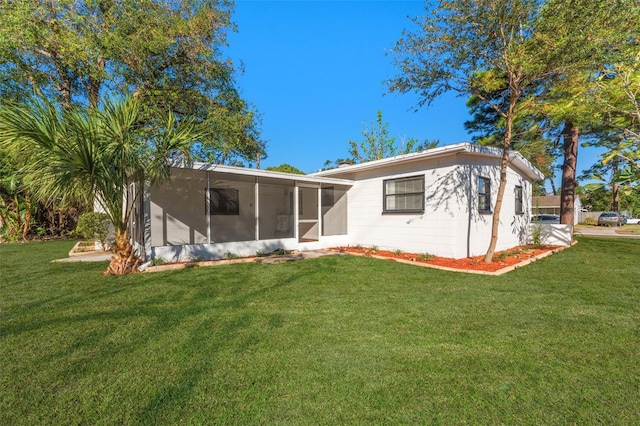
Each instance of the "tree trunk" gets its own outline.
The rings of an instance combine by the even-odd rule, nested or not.
[[[32,216],[31,211],[32,213],[32,207],[30,199],[27,197],[25,197],[24,206],[25,204],[25,216],[24,221],[22,225],[22,240],[26,242],[30,228]]]
[[[105,65],[105,60],[102,58],[98,58],[97,63],[97,67],[98,71],[96,71],[97,76],[88,76],[88,90],[89,108],[92,110],[97,110],[99,103],[100,90],[102,81],[101,78]]]
[[[562,168],[562,181],[560,207],[560,223],[574,225],[574,209],[575,189],[577,184],[576,179],[577,158],[578,150],[578,140],[579,132],[578,127],[573,124],[570,120],[566,120],[563,132],[563,140],[564,162]]]
[[[101,82],[97,79],[89,78],[89,91],[88,89],[89,108],[92,110],[97,110],[99,102],[99,94]]]
[[[496,200],[492,218],[492,230],[490,244],[485,256],[484,261],[488,263],[492,261],[497,243],[501,209],[506,186],[508,162],[509,158],[509,146],[505,144],[503,147],[503,151],[500,164],[500,181]]]
[[[485,263],[490,263],[493,258],[497,244],[499,226],[500,222],[500,214],[507,181],[507,173],[509,157],[509,151],[511,144],[512,136],[513,120],[515,113],[515,107],[519,98],[519,94],[515,88],[515,80],[510,80],[510,92],[509,105],[506,114],[504,114],[505,122],[505,130],[503,144],[503,148],[500,165],[500,179],[498,191],[492,218],[492,227],[490,243],[484,258]]]
[[[127,231],[120,233],[116,233],[114,244],[112,249],[113,253],[110,263],[103,275],[122,275],[139,272],[137,271],[142,262],[140,258],[136,255],[132,245],[130,243]]]
[[[557,195],[557,191],[554,180],[554,178],[553,176],[549,178],[550,185],[552,190],[552,195],[556,196]]]

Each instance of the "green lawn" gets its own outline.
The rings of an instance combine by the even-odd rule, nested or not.
[[[119,277],[100,276],[105,264],[56,264],[48,261],[64,256],[74,243],[60,242],[0,245],[0,425],[69,424],[407,424],[640,424],[640,240],[581,238],[575,247],[498,278],[452,273],[362,257],[331,257],[274,265],[245,264]]]
[[[628,225],[625,225],[621,227],[616,228],[616,233],[623,234],[625,234],[640,235],[640,225],[632,224]]]

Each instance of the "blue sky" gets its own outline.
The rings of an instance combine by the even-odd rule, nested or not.
[[[242,64],[244,72],[238,76],[238,84],[244,99],[253,104],[262,116],[262,137],[267,143],[268,158],[261,163],[262,168],[288,163],[308,173],[319,170],[327,159],[347,158],[348,140],[362,140],[361,130],[375,121],[377,110],[381,110],[391,135],[398,139],[414,137],[420,140],[440,140],[441,146],[470,140],[463,123],[470,118],[463,98],[447,93],[429,107],[423,107],[414,113],[419,99],[413,95],[388,94],[384,81],[396,74],[391,57],[386,54],[401,36],[403,29],[415,29],[410,18],[424,14],[424,1],[263,1],[237,0],[233,19],[239,31],[230,35],[228,54],[236,65]],[[596,152],[582,148],[579,154],[579,171],[588,167],[595,161]]]

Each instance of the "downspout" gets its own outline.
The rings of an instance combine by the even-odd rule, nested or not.
[[[255,208],[254,206],[255,224],[255,240],[259,242],[259,215],[260,211],[259,206],[259,185],[258,178],[256,175],[255,180],[255,197],[254,202]]]
[[[153,256],[152,248],[151,231],[151,211],[150,209],[151,205],[150,201],[151,195],[151,187],[148,182],[144,181],[142,184],[143,190],[143,200],[142,204],[143,212],[144,223],[142,224],[143,228],[143,235],[144,257],[145,261],[151,260]]]
[[[468,212],[467,235],[467,254],[466,252],[467,257],[471,257],[471,252],[470,248],[471,242],[471,231],[473,212],[474,203],[473,196],[473,189],[472,168],[470,164],[468,164],[465,166],[468,170],[467,175],[467,184]]]
[[[299,243],[299,187],[296,181],[294,181],[294,233],[294,237]]]
[[[320,185],[317,192],[318,200],[317,205],[318,203],[318,213],[317,211],[318,217],[318,242],[320,241],[322,234],[323,225],[322,212],[322,184],[320,184]]]
[[[206,207],[206,216],[207,236],[207,244],[211,244],[211,228],[210,195],[210,171],[207,171],[207,184],[205,197]]]

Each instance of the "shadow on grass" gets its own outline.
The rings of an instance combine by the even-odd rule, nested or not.
[[[78,273],[78,265],[44,266],[40,272],[48,276],[48,283],[34,299],[19,303],[10,310],[11,320],[2,323],[2,338],[17,341],[32,341],[43,335],[38,345],[42,348],[31,354],[30,369],[48,372],[52,383],[78,383],[101,372],[105,368],[138,370],[141,379],[154,381],[153,390],[150,394],[144,389],[137,388],[137,421],[145,423],[163,413],[169,413],[191,398],[194,388],[213,367],[221,352],[249,352],[264,340],[260,330],[278,329],[283,323],[282,315],[252,310],[250,305],[268,298],[269,293],[286,291],[286,287],[303,277],[308,277],[322,271],[303,267],[286,274],[261,274],[278,266],[250,265],[214,268],[161,274],[123,277],[102,277],[96,267]],[[149,357],[149,362],[121,360],[132,354]],[[149,364],[166,371],[157,371],[156,378],[149,375]],[[103,383],[96,383],[97,388],[108,385],[113,379],[103,378]],[[86,272],[97,275],[90,280],[86,279]],[[193,364],[181,362],[194,358]],[[35,286],[24,291],[35,291]]]

